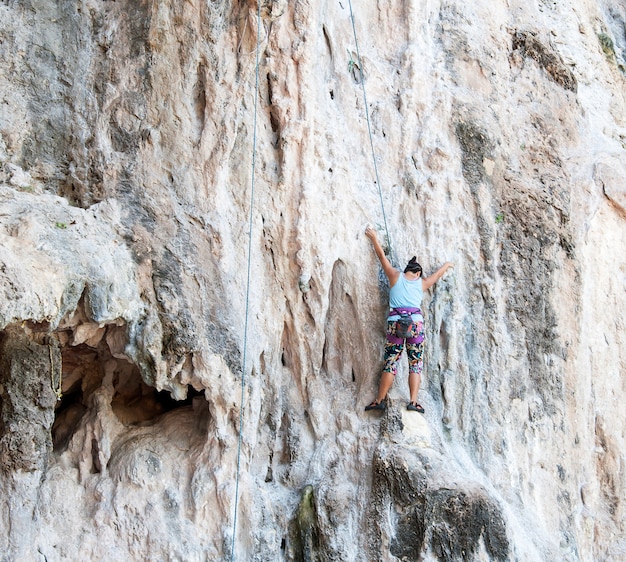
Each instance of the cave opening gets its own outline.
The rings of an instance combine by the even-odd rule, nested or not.
[[[73,435],[80,426],[84,416],[102,406],[103,399],[121,423],[129,427],[155,424],[163,414],[179,408],[191,408],[193,399],[204,394],[204,390],[198,391],[189,384],[185,400],[175,400],[167,390],[159,391],[145,382],[142,377],[139,368],[125,352],[128,343],[127,326],[122,321],[101,326],[86,319],[82,303],[72,317],[61,323],[53,335],[58,341],[61,359],[60,398],[55,407],[55,417],[52,429],[53,451],[61,454],[67,447]]]
[[[74,446],[73,436],[84,441],[76,443],[76,448],[85,450],[91,440],[94,470],[100,471],[99,444],[91,439],[90,433],[102,427],[101,422],[117,425],[118,430],[158,425],[163,416],[175,410],[189,409],[196,418],[198,405],[206,401],[203,391],[188,385],[184,400],[177,400],[166,390],[159,390],[145,381],[139,368],[128,351],[129,340],[127,323],[122,320],[101,324],[94,322],[87,315],[83,298],[75,311],[68,315],[55,327],[49,323],[26,320],[7,325],[0,332],[0,446],[20,452],[24,447],[13,442],[33,442],[37,447],[31,458],[21,451],[17,460],[27,467],[36,466],[45,450],[60,455]],[[14,431],[11,427],[31,428],[32,437],[26,430]]]

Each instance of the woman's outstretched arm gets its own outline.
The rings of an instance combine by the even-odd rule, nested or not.
[[[367,227],[365,231],[366,236],[370,239],[374,247],[375,252],[380,262],[384,272],[389,280],[392,287],[399,277],[400,272],[394,268],[386,256],[377,238],[376,233],[371,227]]]
[[[439,280],[449,268],[454,267],[454,264],[451,262],[447,262],[436,271],[436,272],[429,276],[423,279],[422,284],[424,290],[427,290]]]

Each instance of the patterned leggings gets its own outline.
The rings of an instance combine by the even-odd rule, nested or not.
[[[406,347],[409,366],[409,373],[414,373],[421,374],[423,369],[423,365],[424,329],[423,322],[417,322],[411,338],[414,342],[408,342],[405,340],[400,343],[392,343],[387,339],[384,350],[384,363],[383,372],[390,372],[395,376],[397,372],[397,364],[406,343]],[[396,336],[396,327],[397,321],[388,321],[387,334],[392,336]]]

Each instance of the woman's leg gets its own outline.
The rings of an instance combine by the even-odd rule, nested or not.
[[[404,348],[403,343],[397,345],[386,341],[384,353],[384,364],[379,385],[378,393],[376,401],[378,403],[386,398],[388,392],[393,384],[395,378],[397,367],[397,362],[401,355]]]
[[[376,398],[376,402],[379,403],[386,398],[388,392],[393,384],[395,376],[392,372],[383,371],[381,377],[379,385],[378,394]]]
[[[421,373],[417,372],[410,372],[408,378],[410,394],[410,402],[417,403],[417,398],[420,386],[421,380]]]
[[[417,403],[417,398],[421,382],[421,375],[423,368],[423,331],[420,337],[416,338],[420,343],[410,342],[407,341],[407,354],[409,365],[409,375],[408,379],[410,396],[410,403]]]

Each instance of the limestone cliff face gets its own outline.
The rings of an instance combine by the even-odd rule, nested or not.
[[[255,2],[134,0],[104,1],[8,0],[0,3],[0,547],[1,560],[391,560],[618,560],[626,558],[626,457],[624,312],[626,308],[626,6],[607,0],[510,0],[373,2],[274,0]],[[415,253],[428,273],[450,259],[456,266],[425,297],[427,343],[421,399],[427,414],[407,412],[406,366],[402,365],[385,414],[362,412],[376,391],[381,363],[387,290],[364,228],[375,225],[398,267]],[[254,127],[257,29],[259,34],[257,121]]]

